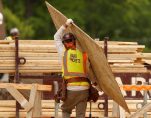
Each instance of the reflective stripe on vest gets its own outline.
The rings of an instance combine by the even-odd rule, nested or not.
[[[69,76],[80,77],[87,77],[86,72],[86,63],[87,57],[86,53],[83,53],[78,50],[73,50],[69,49],[68,51],[65,51],[63,61],[63,76],[65,77]]]

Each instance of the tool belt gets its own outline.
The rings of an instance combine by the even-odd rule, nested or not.
[[[67,83],[78,82],[88,82],[88,78],[82,77],[75,77],[67,79],[66,80]]]
[[[64,79],[63,77],[63,80],[62,85],[60,89],[54,97],[55,101],[58,103],[61,101],[59,100],[65,101],[67,96],[67,83],[78,82],[89,82],[88,78],[82,77],[72,77],[74,78]]]

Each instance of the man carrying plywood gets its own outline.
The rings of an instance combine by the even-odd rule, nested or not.
[[[62,68],[62,72],[63,80],[65,84],[66,87],[67,85],[67,90],[64,97],[62,98],[63,102],[63,104],[61,108],[62,110],[62,117],[65,118],[70,118],[70,114],[71,114],[73,109],[76,108],[76,117],[79,118],[85,118],[85,115],[87,103],[89,97],[89,93],[90,83],[88,79],[88,71],[87,66],[88,60],[87,53],[80,51],[76,46],[76,38],[72,33],[68,33],[64,34],[65,30],[70,26],[71,26],[73,22],[72,19],[68,19],[65,24],[61,26],[54,36],[54,40],[56,41],[56,45],[59,55],[60,62],[62,59],[63,61]],[[64,48],[62,47],[65,47],[65,51],[63,56],[63,54]]]

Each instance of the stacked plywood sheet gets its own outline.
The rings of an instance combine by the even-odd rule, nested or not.
[[[57,72],[61,72],[61,65],[59,64],[57,51],[53,40],[19,40],[19,55],[20,57],[24,57],[26,59],[26,63],[24,65],[20,65],[18,70],[22,73],[34,73],[32,72],[39,73],[46,73]],[[140,73],[147,72],[147,70],[143,64],[145,60],[143,59],[144,55],[149,55],[147,54],[142,53],[142,52],[145,47],[144,45],[139,45],[135,42],[122,42],[108,41],[108,61],[114,73],[123,72],[123,73],[130,72],[135,72],[133,73],[142,72]],[[7,41],[1,40],[0,43],[0,73],[11,73],[15,72],[15,42],[13,41]],[[98,45],[99,45],[104,48],[104,42],[102,41],[96,41]],[[151,61],[150,57],[148,60]]]
[[[0,103],[1,103],[0,106],[0,117],[15,117],[16,115],[16,111],[15,113],[16,108],[16,104],[14,100],[1,100]],[[53,100],[42,100],[42,113],[41,117],[53,117],[55,116],[54,107],[55,109],[55,104]],[[94,103],[92,103],[92,109],[91,114],[92,112],[92,117],[99,118],[105,117],[104,116],[104,110],[98,108],[98,104],[103,102],[103,100],[99,100],[98,102]],[[138,111],[137,104],[137,103],[141,103],[144,101],[140,100],[128,100],[126,101],[131,112],[132,115],[137,109]],[[109,115],[107,116],[112,117],[113,107],[113,102],[111,99],[109,102],[109,113],[108,111]],[[89,117],[90,110],[90,106],[89,103],[87,104],[86,117]],[[25,117],[26,115],[26,111],[22,109],[20,111],[20,117]],[[150,109],[147,113],[147,116],[150,117],[151,117],[151,111]],[[59,107],[58,114],[60,118],[61,118],[61,110]],[[75,115],[75,111],[74,109],[71,115],[73,117],[75,117],[76,113]],[[131,115],[129,114],[124,112],[126,117],[128,117]],[[100,105],[99,104],[100,108],[104,108],[102,107],[104,106]],[[150,102],[149,100],[148,102]],[[141,117],[143,118],[143,116]],[[61,104],[60,105],[61,107]]]

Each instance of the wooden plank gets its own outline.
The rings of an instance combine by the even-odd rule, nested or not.
[[[57,60],[26,60],[26,63],[23,65],[30,65],[35,64],[35,66],[40,64],[45,65],[59,65],[59,61]],[[0,60],[0,66],[3,64],[9,64],[10,66],[14,64],[15,64],[15,60]],[[21,64],[21,66],[22,66],[22,65]]]
[[[47,61],[49,60],[52,61],[50,60],[54,61],[52,60],[57,61],[58,59],[58,57],[52,56],[39,56],[29,57],[25,56],[23,57],[27,60],[38,60],[38,61],[42,60],[46,60]],[[6,60],[4,61],[9,60],[15,60],[15,57],[10,57],[12,56],[8,57],[2,57],[1,56],[0,61]],[[20,57],[22,57],[21,55]],[[0,66],[1,66],[1,65],[0,64]]]
[[[55,71],[55,73],[59,72],[60,74],[61,70],[62,69],[57,70],[53,69],[47,70],[46,69],[42,70],[33,70],[27,69],[29,70],[20,70],[20,73],[32,73],[30,72],[35,73],[54,73]],[[0,70],[0,73],[15,73],[15,70]]]
[[[41,67],[35,66],[32,67],[28,66],[22,66],[20,67],[20,71],[27,70],[27,71],[32,70],[34,70],[30,72],[33,72],[35,70],[39,70],[40,71],[44,70],[49,71],[54,70],[59,70],[57,69],[61,70],[61,66],[51,66],[47,65],[49,66],[39,66]],[[3,66],[5,67],[0,67],[0,70],[15,70],[15,67],[13,66],[7,67]],[[46,71],[42,71],[44,72]],[[61,71],[60,70],[60,72],[61,72]]]
[[[54,40],[50,39],[46,40],[42,39],[43,40],[37,40],[27,39],[29,40],[25,39],[27,40],[19,40],[19,43],[23,44],[27,44],[28,46],[28,44],[39,45],[43,44],[46,45],[54,45],[55,41],[54,43]]]
[[[110,97],[114,100],[120,105],[128,112],[129,112],[128,106],[127,105],[124,99],[117,83],[107,62],[106,58],[103,51],[93,40],[93,39],[84,32],[78,27],[74,24],[71,27],[70,31],[75,34],[81,45],[83,49],[87,52],[91,62],[92,68],[95,74],[99,84],[100,88],[101,89]],[[61,13],[53,7],[47,2],[46,3],[47,7],[55,25],[57,29],[66,22],[67,18]]]
[[[138,42],[130,42],[116,41],[108,41],[108,45],[138,45]],[[104,41],[95,41],[101,45],[104,45]]]
[[[15,41],[4,40],[0,40],[0,44],[8,44],[13,42]]]
[[[134,68],[133,69],[129,68],[125,68],[121,69],[122,68],[112,68],[113,73],[149,73],[150,71],[146,69]],[[57,73],[61,73],[61,68],[59,69],[52,69],[54,68],[51,69],[47,70],[49,69],[38,70],[32,69],[20,70],[20,73],[31,73],[31,72],[36,74],[39,73],[55,73],[53,72]],[[15,73],[15,70],[10,69],[12,70],[10,70],[6,69],[8,70],[0,70],[0,73]]]
[[[151,53],[143,53],[141,54],[144,59],[151,59]]]
[[[37,91],[38,85],[37,84],[33,84],[32,87],[30,94],[29,103],[31,104],[32,108],[33,109],[29,109],[31,110],[27,112],[26,118],[32,118],[33,116],[33,110],[35,106],[33,105],[37,104],[35,102]]]
[[[21,84],[7,83],[0,83],[0,88],[8,88],[6,87],[11,86],[15,88],[16,89],[25,90],[29,90],[33,87],[32,86],[31,84],[23,84],[19,83]],[[51,91],[52,90],[52,86],[50,85],[39,85],[38,83],[38,87],[37,90],[42,91]]]
[[[20,52],[19,50],[19,55],[22,57],[40,57],[38,56],[43,57],[50,57],[48,56],[52,57],[50,56],[57,57],[58,57],[58,53],[57,52],[55,53],[49,52],[51,53],[47,53],[41,52],[43,53],[29,52]],[[1,57],[15,57],[15,53],[14,53],[10,51],[8,52],[0,52]]]
[[[12,86],[10,85],[6,87],[7,91],[18,101],[18,104],[19,102],[21,106],[27,111],[28,111],[32,108],[31,104],[27,101],[21,93]]]
[[[42,49],[44,50],[40,49],[20,49],[19,53],[20,52],[32,52],[35,53],[33,52],[38,53],[56,53],[58,51],[56,49],[52,48],[50,49]],[[10,52],[14,53],[16,51],[13,49],[1,49],[0,51],[3,52]]]
[[[117,59],[131,59],[142,58],[142,57],[141,53],[128,54],[130,53],[124,54],[125,53],[121,54],[108,54],[108,59],[111,59],[109,58],[114,59],[114,58]]]
[[[151,103],[149,103],[145,105],[140,109],[139,109],[133,114],[128,118],[137,118],[142,115],[146,112],[151,109]]]
[[[141,48],[142,50],[144,47],[144,45],[135,45],[137,46],[133,45],[135,46],[131,45],[133,46],[129,45],[131,46],[127,45],[129,46],[125,45],[124,46],[122,45],[111,45],[107,46],[109,47],[109,53],[111,49],[111,52],[121,52],[125,51],[123,52],[127,51],[127,53],[130,52],[134,52],[139,49]],[[29,53],[29,51],[33,50],[33,51],[40,48],[41,50],[51,48],[54,50],[55,50],[54,42],[49,45],[43,42],[46,42],[44,41],[42,42],[41,40],[41,42],[45,44],[41,45],[43,44],[39,44],[38,47],[36,44],[28,43],[26,44],[28,45],[26,45],[22,43],[20,45],[20,49],[21,47],[20,51],[21,50],[26,49]],[[13,51],[12,48],[14,49],[15,48],[14,45],[4,45],[0,46],[2,49],[0,50],[5,52],[8,51]],[[9,50],[7,50],[6,47],[9,48],[11,49]],[[32,43],[36,43],[37,42],[36,40]],[[2,50],[3,49],[5,50]]]
[[[144,62],[151,65],[151,60],[143,59]]]
[[[42,95],[41,91],[37,91],[36,94],[35,104],[33,110],[33,117],[37,118],[41,117],[42,113],[42,108],[41,99],[41,95]]]
[[[119,105],[115,102],[113,102],[112,117],[119,117],[120,116],[119,109]]]

